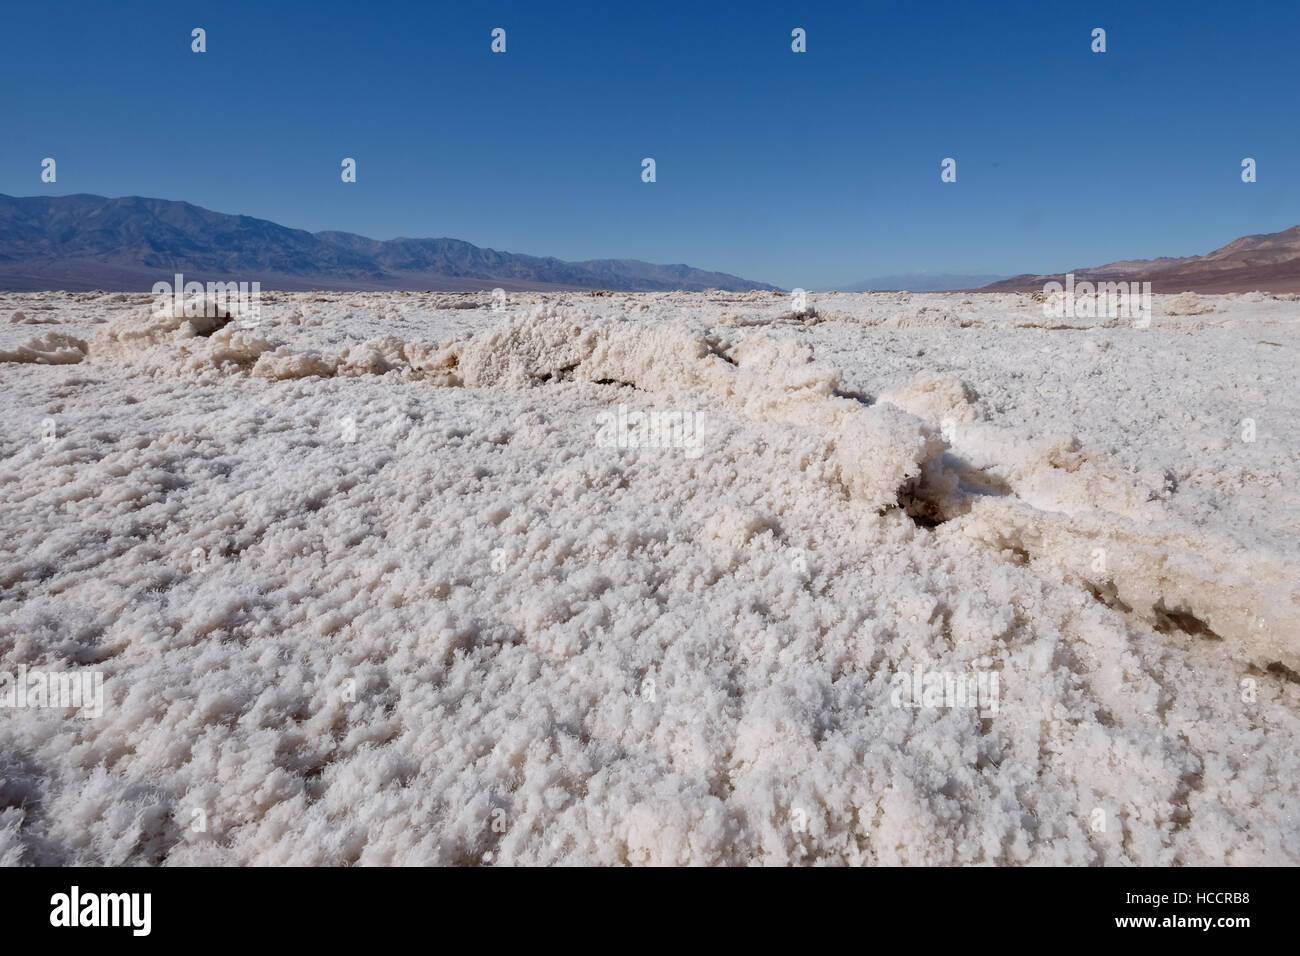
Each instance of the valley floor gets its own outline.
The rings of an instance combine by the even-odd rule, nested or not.
[[[1113,319],[1052,319],[1023,294],[820,294],[800,313],[779,293],[545,294],[263,293],[260,316],[200,318],[157,313],[148,295],[0,292],[0,864],[1235,864],[1300,862],[1300,401],[1300,295],[1157,296],[1149,328]],[[4,700],[22,674],[102,674],[102,714]]]

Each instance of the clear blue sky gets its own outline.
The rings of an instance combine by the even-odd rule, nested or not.
[[[1043,272],[1124,258],[1203,253],[1243,234],[1274,231],[1300,223],[1300,2],[1080,2],[628,3],[254,2],[86,2],[8,2],[0,31],[0,192],[16,195],[91,193],[171,198],[310,230],[337,229],[375,237],[452,236],[493,248],[568,258],[621,257],[690,264],[790,286],[816,288],[901,272]],[[40,160],[49,155],[58,162],[58,183],[40,182]],[[940,183],[940,160],[957,158],[958,183]],[[357,158],[358,183],[340,182],[341,158]],[[1106,28],[1108,53],[1090,53],[1091,29]],[[790,52],[792,28],[807,29],[808,53]],[[489,52],[493,27],[507,29],[507,53]],[[1242,184],[1239,163],[1256,158],[1259,182]],[[207,29],[207,53],[190,52],[190,30]],[[658,182],[641,182],[641,159],[656,158]]]

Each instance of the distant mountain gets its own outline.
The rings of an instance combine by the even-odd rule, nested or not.
[[[574,262],[496,251],[451,238],[376,240],[344,232],[311,233],[246,216],[217,213],[183,202],[135,197],[112,199],[89,195],[18,198],[0,195],[0,288],[14,290],[41,289],[143,291],[181,271],[187,281],[260,281],[265,289],[453,290],[602,289],[625,291],[771,290],[775,286],[682,265],[657,265],[635,260],[605,259]]]
[[[1072,269],[1076,281],[1151,281],[1153,292],[1176,293],[1186,291],[1210,293],[1261,291],[1278,292],[1300,292],[1300,225],[1280,232],[1243,237],[1203,256],[1121,261],[1097,267]],[[1026,274],[988,285],[980,291],[1039,291],[1047,281],[1064,282],[1064,275],[1032,275]]]
[[[974,289],[1004,278],[998,275],[971,275],[936,273],[912,273],[877,277],[849,285],[837,287],[836,291],[851,292],[884,291],[913,291],[918,292]]]

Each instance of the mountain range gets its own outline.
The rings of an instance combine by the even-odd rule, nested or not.
[[[308,232],[247,216],[218,213],[184,202],[137,197],[109,198],[84,194],[59,197],[0,197],[0,288],[12,290],[81,290],[146,291],[180,271],[188,281],[260,281],[267,290],[354,289],[366,290],[603,289],[626,291],[775,289],[771,285],[684,265],[658,265],[630,259],[600,259],[574,262],[491,250],[452,238],[376,240],[344,232]]]
[[[658,265],[631,259],[564,260],[498,251],[451,238],[377,240],[342,231],[307,232],[248,216],[217,213],[185,202],[137,197],[107,198],[85,194],[60,197],[0,197],[0,289],[145,291],[181,272],[188,281],[259,281],[266,289],[439,290],[604,289],[622,291],[774,290],[773,285],[680,264]],[[1300,225],[1280,232],[1243,237],[1203,256],[1122,261],[1071,270],[1077,281],[1150,281],[1154,292],[1300,292]],[[912,290],[1034,291],[1049,281],[1064,281],[1064,275],[1025,274],[1003,279],[994,276],[918,273],[879,277],[839,288],[843,291]]]
[[[1261,291],[1278,292],[1300,292],[1300,225],[1279,232],[1246,236],[1202,256],[1119,261],[1096,267],[1072,269],[1076,281],[1151,281],[1152,292],[1175,293],[1186,291],[1210,293]],[[1024,291],[1041,290],[1047,281],[1065,282],[1065,275],[1033,275],[1025,274],[983,286],[979,291]]]

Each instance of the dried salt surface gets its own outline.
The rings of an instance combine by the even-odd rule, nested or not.
[[[1027,295],[815,295],[807,315],[773,294],[519,295],[495,312],[488,294],[264,294],[261,325],[153,315],[148,295],[0,294],[0,370],[6,398],[0,471],[0,669],[102,670],[107,701],[99,719],[53,709],[0,710],[0,863],[467,863],[1237,864],[1300,861],[1296,732],[1300,687],[1300,518],[1296,296],[1158,296],[1150,329],[1105,319],[1049,319]],[[895,706],[895,673],[997,674],[997,710]],[[600,421],[615,409],[698,414],[700,447],[601,447]]]

